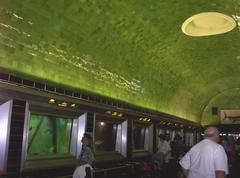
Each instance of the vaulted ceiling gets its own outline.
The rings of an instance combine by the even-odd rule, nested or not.
[[[201,12],[219,12],[229,15],[240,13],[238,0],[149,0],[47,0],[0,0],[0,69],[16,75],[66,86],[70,88],[84,90],[124,101],[133,104],[173,115],[199,123],[204,120],[204,124],[213,122],[210,116],[206,119],[202,118],[204,111],[213,97],[224,91],[240,87],[240,31],[236,28],[227,34],[205,37],[190,37],[183,34],[181,30],[181,25],[188,17]],[[221,97],[221,103],[227,103],[228,97]],[[235,107],[239,107],[240,103],[236,99]]]

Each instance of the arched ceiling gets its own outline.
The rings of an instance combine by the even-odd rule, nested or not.
[[[128,102],[140,106],[174,115],[192,121],[200,123],[203,110],[211,98],[220,92],[229,88],[239,87],[240,55],[240,31],[236,28],[227,34],[205,37],[191,37],[184,35],[181,31],[181,25],[188,17],[201,12],[215,11],[229,15],[236,14],[239,8],[237,0],[213,0],[209,1],[203,0],[131,0],[125,1],[103,0],[0,0],[0,66],[2,70],[26,77],[56,83],[76,89],[85,90]]]
[[[239,117],[238,119],[237,117],[235,121],[228,120],[226,117],[224,120],[221,120],[220,115],[221,110],[239,110],[240,108],[240,88],[230,88],[232,89],[227,89],[219,93],[211,98],[205,108],[203,109],[201,123],[203,125],[214,125],[226,123],[231,124],[239,124],[240,121]],[[212,108],[217,108],[218,113],[217,114],[213,114],[212,112]]]

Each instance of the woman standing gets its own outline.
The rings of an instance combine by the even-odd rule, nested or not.
[[[92,168],[91,164],[93,163],[94,159],[93,149],[93,145],[92,138],[90,134],[84,133],[84,134],[81,141],[82,143],[82,148],[81,153],[79,157],[79,165],[74,172],[73,177],[74,178],[85,178],[86,174],[86,170],[90,170],[88,171],[92,172]]]

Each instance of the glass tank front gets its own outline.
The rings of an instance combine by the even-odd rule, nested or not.
[[[116,150],[116,146],[117,132],[118,123],[110,122],[105,121],[97,120],[95,124],[95,143],[94,141],[95,150],[96,152],[100,152],[115,151]]]
[[[141,124],[134,123],[133,128],[133,149],[136,150],[140,149],[144,149],[145,141],[145,136],[147,127]]]
[[[71,133],[72,127],[72,119],[63,117],[53,116],[41,115],[35,114],[31,114],[30,117],[29,125],[28,144],[28,156],[33,156],[40,155],[38,156],[51,155],[57,155],[66,154],[70,152]]]

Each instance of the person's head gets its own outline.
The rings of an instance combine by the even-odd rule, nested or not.
[[[215,127],[207,127],[204,132],[204,138],[211,140],[217,143],[218,141],[219,143],[219,132],[217,128]]]
[[[240,144],[240,137],[239,137],[236,142],[238,144]]]
[[[170,141],[170,134],[169,133],[165,135],[165,139],[166,141]]]
[[[178,134],[176,134],[174,138],[175,141],[180,141],[181,140],[181,136]]]
[[[92,143],[93,145],[92,140],[92,136],[90,134],[84,133],[81,141],[83,145],[87,146],[92,148]]]
[[[164,134],[160,134],[159,137],[160,141],[164,141],[165,139],[165,135]]]

